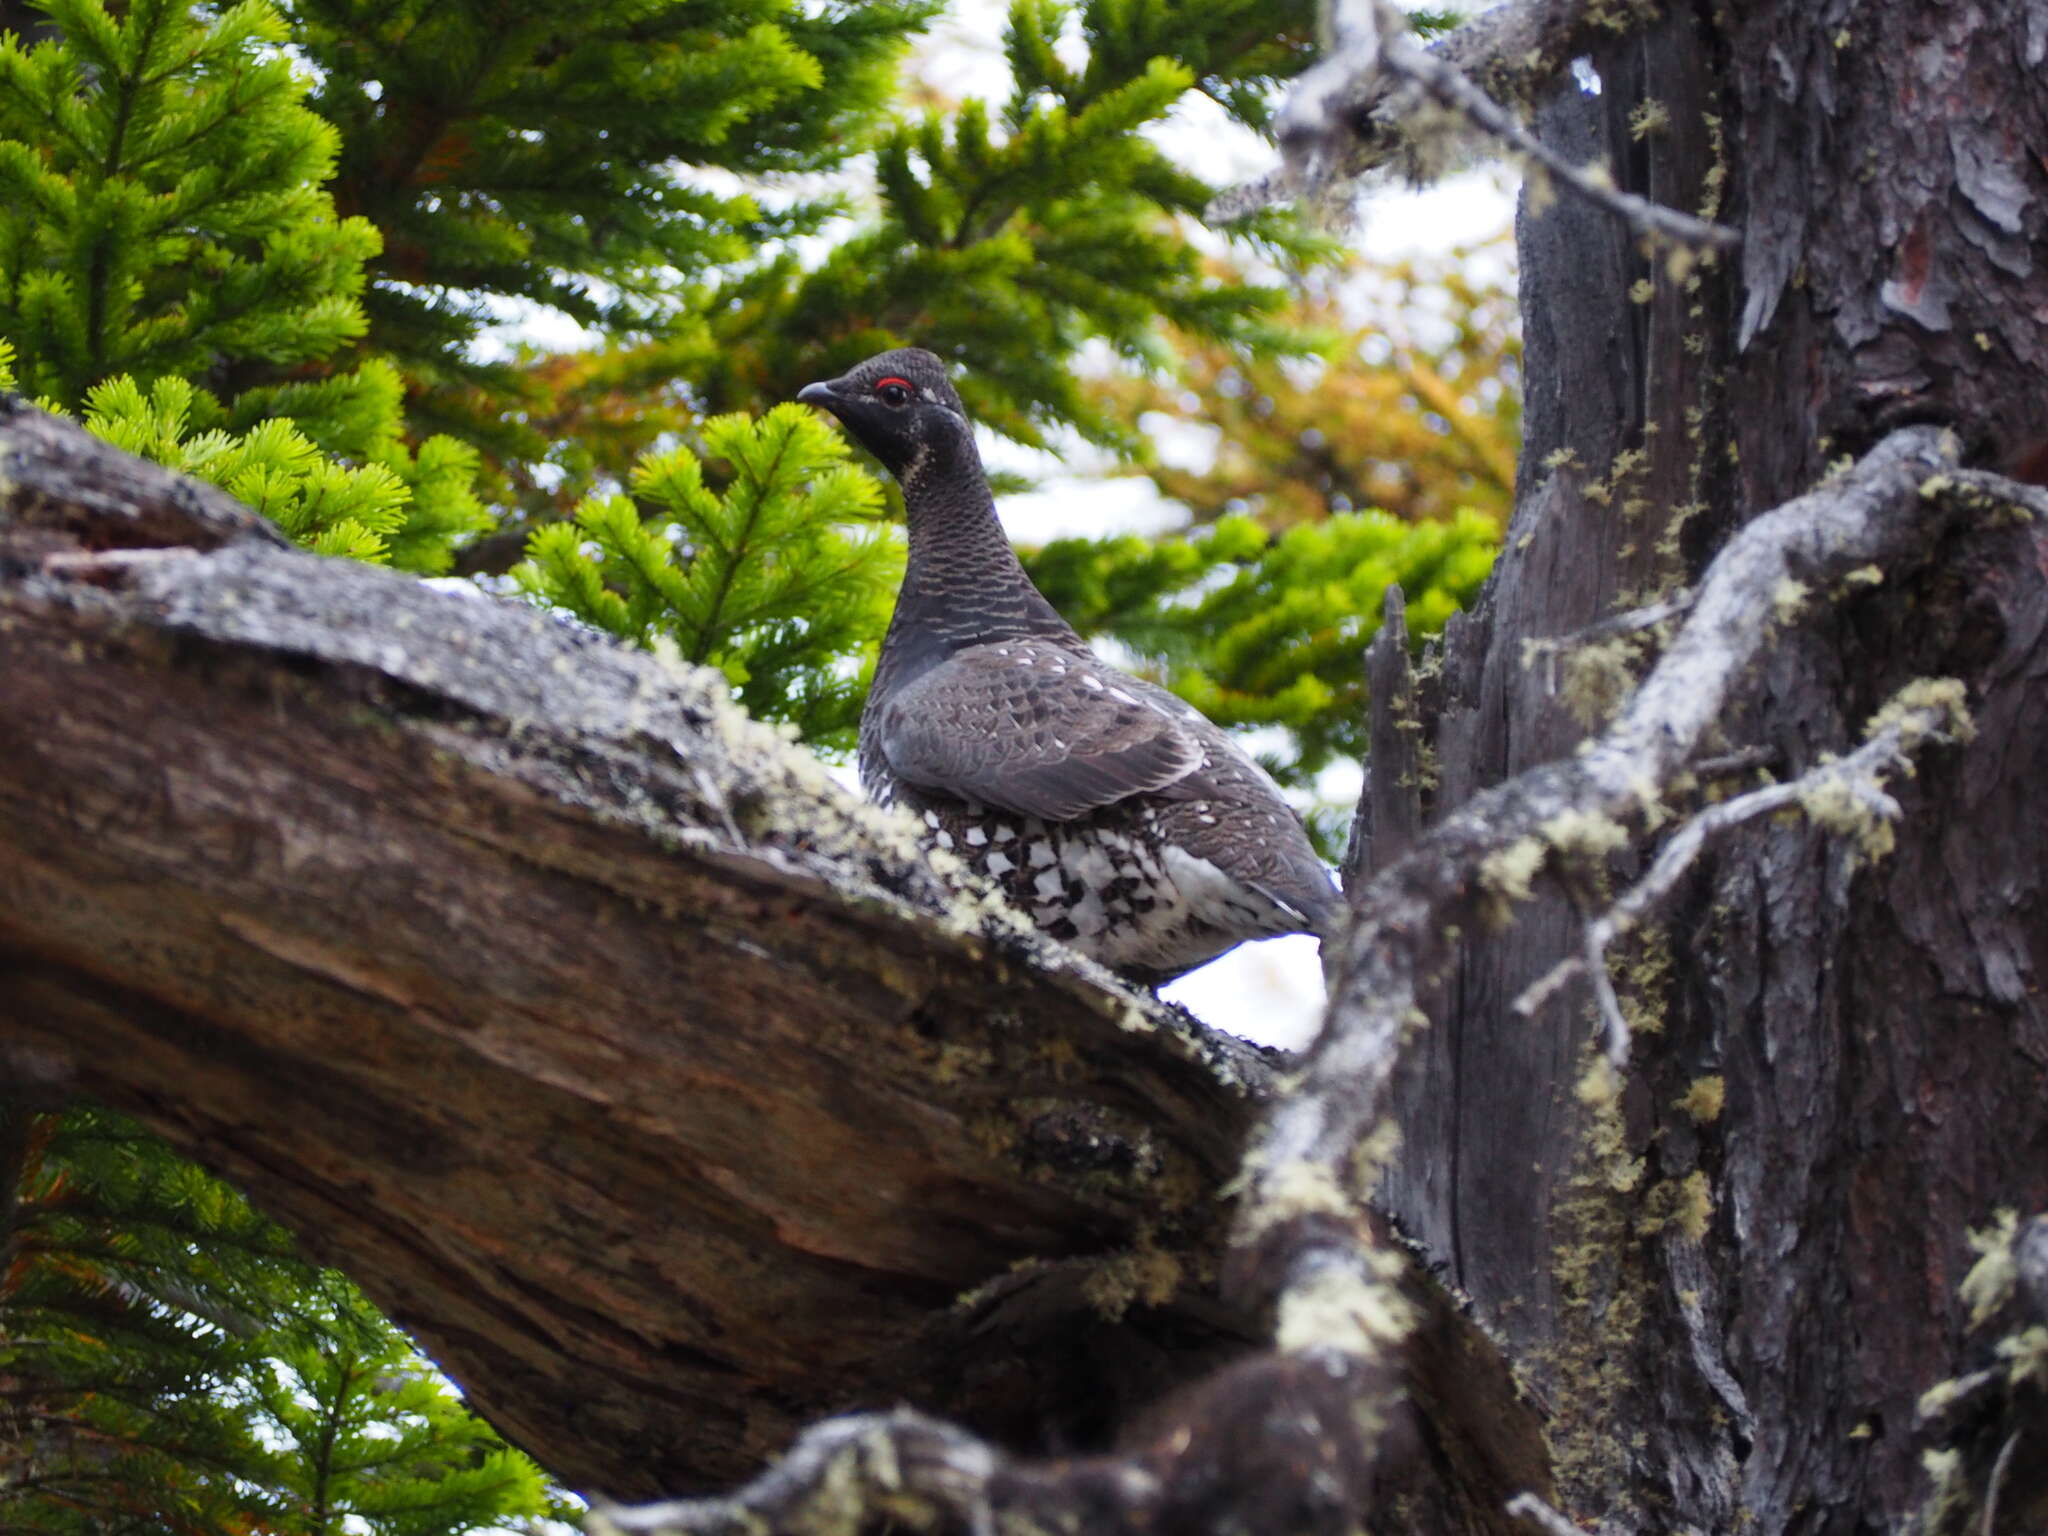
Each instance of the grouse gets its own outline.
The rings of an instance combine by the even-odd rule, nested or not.
[[[923,349],[892,349],[834,379],[805,386],[796,398],[830,411],[900,482],[908,511],[908,563],[859,727],[859,773],[871,798],[920,813],[935,842],[992,879],[1043,931],[1138,981],[1156,984],[1206,962],[1246,939],[1327,929],[1339,902],[1331,879],[1272,779],[1216,726],[1174,695],[1103,663],[1033,585],[1003,534],[966,413],[939,357]]]

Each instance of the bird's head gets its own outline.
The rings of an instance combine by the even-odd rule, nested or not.
[[[972,433],[964,408],[949,380],[944,363],[934,353],[916,348],[899,348],[873,356],[838,378],[806,385],[796,398],[834,413],[854,437],[889,469],[907,488],[927,464],[954,459],[963,448],[972,449]]]

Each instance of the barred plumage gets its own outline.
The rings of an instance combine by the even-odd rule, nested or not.
[[[838,379],[805,387],[798,398],[830,410],[903,484],[909,523],[909,564],[860,726],[860,769],[871,796],[921,813],[934,840],[992,878],[1049,934],[1138,979],[1158,982],[1205,962],[1245,939],[1327,929],[1339,896],[1274,782],[1218,728],[1180,699],[1102,662],[1033,587],[1003,535],[964,410],[937,356],[904,348],[868,360]]]

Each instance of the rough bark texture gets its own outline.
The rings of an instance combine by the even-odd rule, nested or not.
[[[1763,744],[1781,778],[1856,743],[1865,717],[1908,678],[1946,673],[1967,681],[1980,730],[1974,746],[1938,754],[1901,796],[1908,813],[1891,859],[1860,871],[1842,841],[1801,820],[1753,826],[1719,847],[1660,927],[1617,956],[1616,982],[1639,1011],[1636,1064],[1615,1111],[1576,1100],[1591,1016],[1578,986],[1525,1022],[1508,1005],[1575,942],[1573,901],[1557,889],[1463,952],[1403,1084],[1403,1155],[1387,1186],[1395,1214],[1500,1328],[1543,1386],[1562,1485],[1577,1511],[1656,1528],[1840,1531],[1889,1529],[1927,1496],[1915,1400],[1970,1355],[1957,1285],[1972,1260],[1965,1229],[2048,1204],[2048,920],[2041,888],[2048,831],[2033,799],[2048,762],[2048,550],[2037,527],[1970,537],[1930,576],[1816,613],[1764,669],[1754,706],[1727,722],[1728,745]],[[2041,71],[2048,11],[2006,5],[1678,7],[1658,26],[1595,54],[1601,95],[1568,94],[1544,112],[1544,134],[1574,159],[1610,158],[1623,185],[1689,209],[1716,200],[1746,240],[1737,264],[1691,273],[1644,260],[1614,221],[1566,202],[1522,216],[1528,415],[1519,504],[1488,600],[1424,670],[1423,704],[1442,785],[1411,809],[1377,808],[1376,826],[1439,816],[1487,784],[1570,751],[1584,730],[1565,706],[1573,667],[1525,663],[1524,641],[1569,633],[1692,578],[1728,529],[1816,482],[1833,459],[1906,420],[1953,424],[1974,461],[2028,474],[2048,433],[2048,290],[2037,260],[2048,225],[2048,94]],[[1658,103],[1666,125],[1638,137],[1644,102]]]
[[[726,707],[714,684],[529,611],[433,591],[401,576],[291,552],[232,503],[109,451],[53,419],[21,411],[0,425],[0,1049],[12,1080],[88,1090],[137,1113],[256,1196],[420,1333],[500,1425],[574,1485],[625,1497],[714,1485],[743,1475],[817,1412],[908,1397],[1026,1443],[1095,1439],[1129,1407],[1243,1347],[1250,1334],[1201,1284],[1261,1062],[991,915],[935,873],[891,824]]]
[[[0,1060],[12,1094],[87,1091],[133,1112],[247,1190],[417,1333],[500,1427],[575,1488],[619,1498],[713,1488],[746,1476],[818,1414],[912,1400],[1020,1453],[1078,1452],[1132,1440],[1151,1466],[1197,1470],[1145,1480],[1159,1518],[1229,1488],[1256,1525],[1309,1506],[1346,1528],[1362,1481],[1408,1493],[1446,1529],[1503,1529],[1506,1496],[1547,1482],[1539,1435],[1497,1352],[1417,1266],[1403,1281],[1419,1327],[1405,1441],[1427,1449],[1382,1472],[1356,1428],[1341,1374],[1253,1352],[1265,1325],[1218,1295],[1232,1173],[1272,1067],[1266,1056],[1124,988],[925,859],[904,824],[837,788],[807,756],[729,709],[718,682],[520,608],[434,591],[394,574],[298,553],[229,500],[118,454],[54,419],[12,406],[0,420]],[[1253,1469],[1292,1466],[1317,1437],[1296,1414],[1316,1394],[1346,1433],[1344,1482],[1313,1497]],[[1114,1483],[1097,1463],[1015,1463],[1003,1484],[1025,1510]],[[1241,1434],[1246,1404],[1274,1415],[1271,1441]],[[1182,1390],[1232,1360],[1217,1388]]]

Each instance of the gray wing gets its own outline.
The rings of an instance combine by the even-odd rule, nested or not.
[[[880,713],[878,742],[892,772],[903,782],[1052,822],[1072,818],[1135,794],[1165,790],[1204,764],[1206,754],[1199,741],[1166,711],[1140,694],[1120,673],[1055,646],[1027,641],[976,646],[957,653],[894,695]]]

